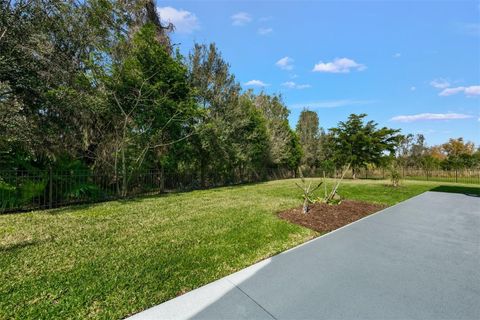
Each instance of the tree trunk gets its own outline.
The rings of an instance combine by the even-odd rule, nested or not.
[[[307,214],[309,210],[308,201],[308,200],[309,199],[305,198],[303,205],[302,213],[305,214]]]
[[[123,147],[121,152],[122,158],[122,185],[121,196],[124,197],[127,195],[127,171],[126,166],[125,151]]]
[[[354,179],[355,181],[356,177],[356,173],[355,168],[352,168],[352,179]]]

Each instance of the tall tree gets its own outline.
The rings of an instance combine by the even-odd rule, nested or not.
[[[114,162],[116,171],[120,168],[122,179],[122,194],[126,195],[128,183],[132,177],[143,165],[145,160],[150,154],[155,153],[157,158],[164,156],[168,146],[184,140],[192,133],[194,120],[197,115],[196,107],[188,83],[187,70],[181,63],[181,56],[176,59],[171,57],[161,42],[156,40],[156,32],[154,24],[148,23],[141,28],[133,37],[129,46],[130,50],[125,54],[126,59],[113,62],[111,75],[106,77],[106,91],[112,106],[108,114],[112,119],[111,125],[115,140]]]
[[[262,93],[254,98],[256,106],[262,113],[266,120],[269,142],[269,164],[274,167],[281,168],[287,168],[291,170],[296,170],[300,163],[302,154],[299,140],[297,136],[290,127],[288,121],[288,116],[290,112],[283,102],[281,96],[274,95],[270,96]]]
[[[449,157],[458,157],[462,155],[472,155],[475,151],[475,146],[473,142],[465,142],[463,138],[462,137],[455,139],[451,138],[448,142],[443,144],[442,148],[445,152],[448,158]]]
[[[225,140],[226,131],[221,129],[225,124],[224,117],[228,106],[232,105],[238,97],[240,91],[240,87],[236,81],[234,75],[230,73],[229,66],[224,60],[215,44],[211,43],[209,46],[202,44],[195,44],[193,51],[189,55],[189,74],[190,84],[195,90],[195,98],[200,107],[205,111],[196,128],[197,134],[192,141],[194,145],[192,151],[195,155],[193,160],[198,168],[200,175],[200,183],[202,187],[206,187],[208,174],[216,171],[216,176],[223,175],[226,169],[225,164],[228,160]]]
[[[319,161],[319,147],[320,135],[319,120],[318,116],[316,112],[305,109],[301,112],[296,128],[296,132],[303,150],[303,155],[301,163],[304,168],[309,171],[315,171],[316,167],[318,167]]]
[[[370,163],[375,164],[380,164],[385,153],[394,154],[396,148],[401,137],[398,133],[401,131],[384,127],[377,129],[378,124],[373,121],[364,122],[367,114],[351,114],[346,122],[339,122],[338,127],[329,129],[332,136],[332,147],[335,151],[335,159],[339,165],[350,164],[352,168],[352,175],[355,179],[357,169],[365,166]]]

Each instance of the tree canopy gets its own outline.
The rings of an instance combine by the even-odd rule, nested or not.
[[[367,116],[366,114],[351,114],[346,121],[339,122],[338,127],[330,129],[331,139],[331,147],[334,151],[334,157],[338,163],[350,164],[352,168],[355,177],[355,170],[370,163],[375,164],[380,164],[382,159],[388,154],[393,155],[400,139],[399,130],[392,129],[385,127],[377,128],[378,124],[371,120],[365,123],[364,120]]]

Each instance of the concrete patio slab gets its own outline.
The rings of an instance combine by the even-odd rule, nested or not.
[[[323,236],[174,299],[135,315],[132,319],[355,319],[480,319],[480,197],[438,192],[427,192]]]

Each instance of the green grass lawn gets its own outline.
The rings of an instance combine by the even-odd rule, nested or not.
[[[271,182],[183,193],[51,210],[0,216],[0,319],[96,318],[103,319],[121,318],[162,302],[306,241],[319,234],[276,218],[277,211],[301,205],[300,192],[291,179]],[[348,198],[391,205],[441,185],[434,182],[406,182],[399,188],[385,187],[385,181],[346,181],[339,193]],[[467,187],[457,190],[450,185],[445,191],[463,191],[480,194],[480,188]]]

